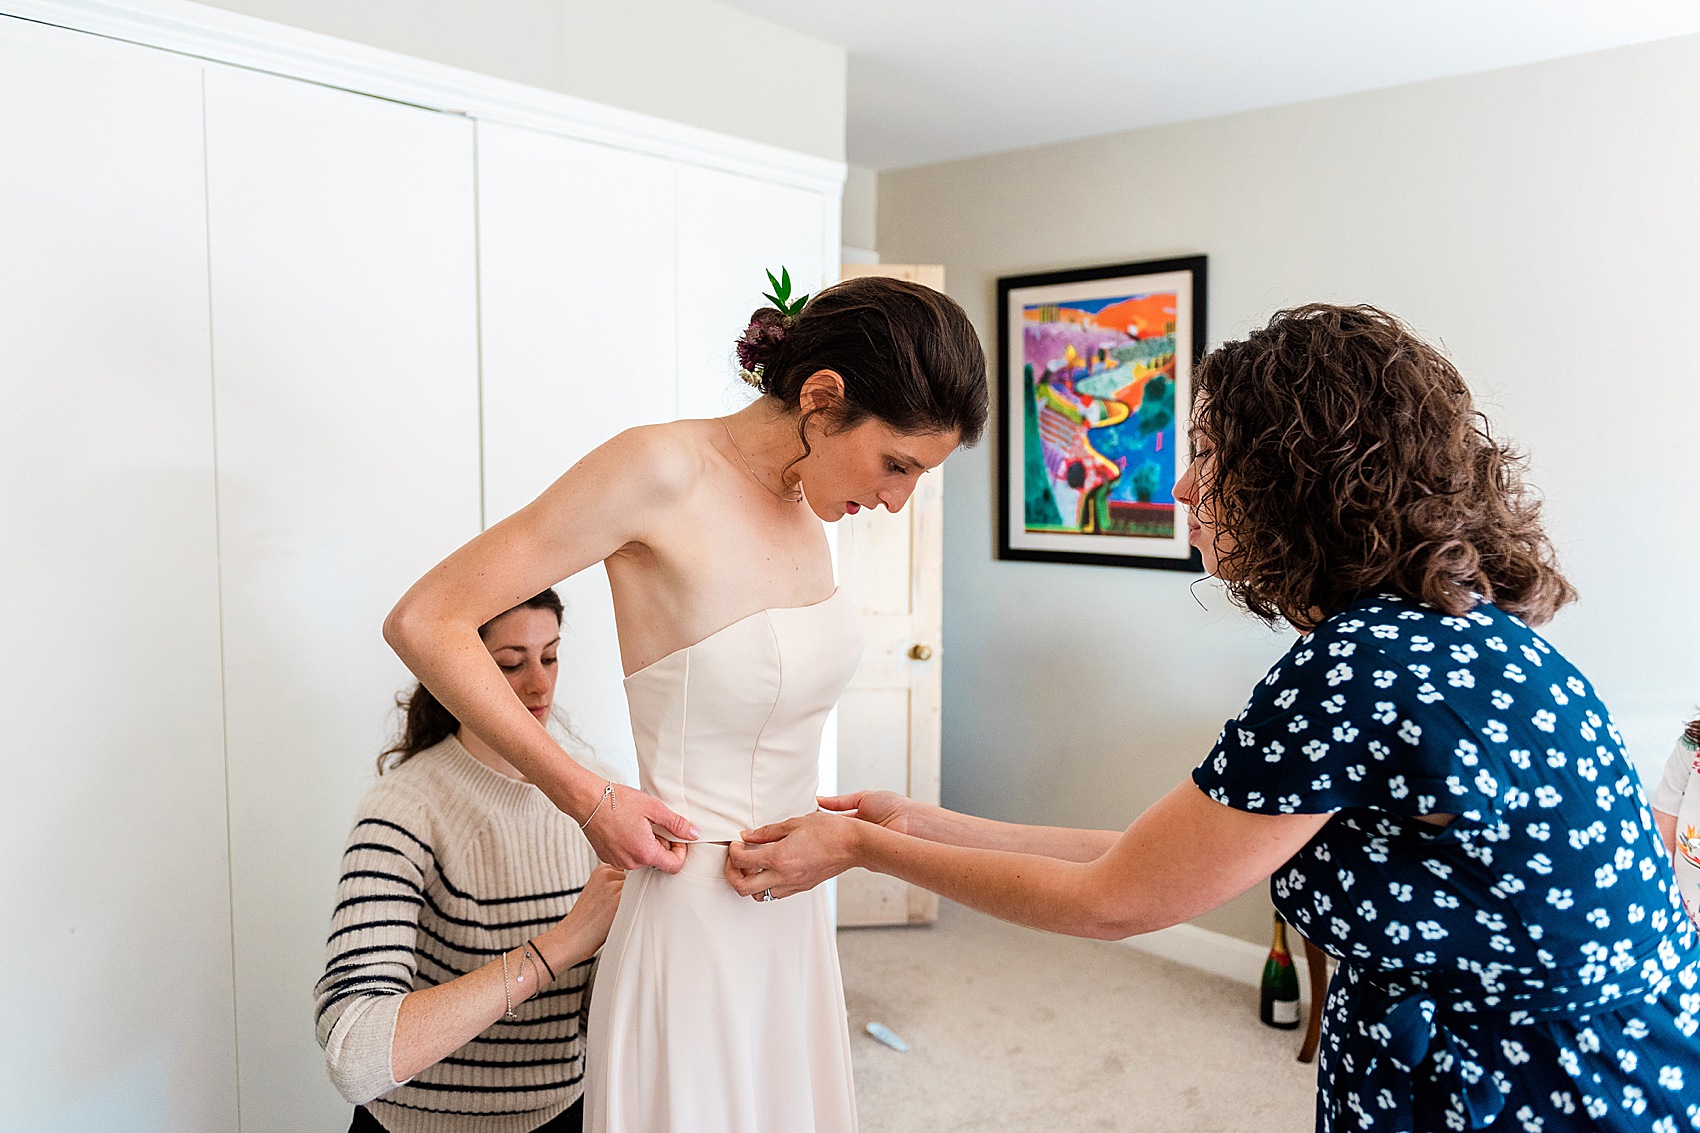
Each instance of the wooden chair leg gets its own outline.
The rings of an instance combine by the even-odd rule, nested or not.
[[[1308,1064],[1315,1058],[1319,1045],[1321,1020],[1324,1006],[1326,1002],[1329,977],[1326,953],[1308,940],[1301,937],[1303,941],[1309,977],[1310,997],[1310,1009],[1305,1034],[1296,1060]]]

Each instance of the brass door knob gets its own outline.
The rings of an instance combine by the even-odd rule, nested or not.
[[[927,661],[931,659],[933,654],[932,650],[929,646],[922,644],[915,644],[909,649],[907,654],[910,659],[917,661]]]

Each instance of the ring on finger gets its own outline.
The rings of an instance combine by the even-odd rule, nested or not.
[[[771,888],[765,888],[759,899],[763,902],[772,902],[775,898],[772,892]]]

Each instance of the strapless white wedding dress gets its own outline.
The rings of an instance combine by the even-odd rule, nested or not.
[[[856,610],[841,590],[814,606],[761,610],[634,673],[625,682],[643,788],[703,831],[676,876],[649,868],[630,872],[596,975],[587,1033],[585,1129],[597,1133],[854,1133],[856,1122],[848,1031],[831,906],[821,889],[762,904],[738,895],[724,879],[725,846],[744,830],[814,811],[822,726],[859,662],[861,638]]]

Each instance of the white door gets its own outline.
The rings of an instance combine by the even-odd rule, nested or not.
[[[480,124],[478,138],[479,218],[485,509],[487,523],[495,523],[534,498],[584,454],[626,428],[677,417],[674,245],[674,165],[658,159],[519,128]],[[558,587],[567,605],[556,702],[595,756],[628,783],[637,779],[609,588],[600,565]]]
[[[243,1133],[345,1128],[350,1110],[329,1085],[314,1038],[309,993],[320,972],[341,853],[355,804],[393,727],[393,697],[410,679],[381,637],[381,619],[409,584],[479,529],[473,128],[469,121],[295,81],[222,67],[207,68],[207,145],[229,757],[232,873]]]
[[[0,690],[8,783],[0,795],[0,908],[0,1127],[9,1130],[133,1130],[142,1133],[229,1133],[236,1114],[204,218],[200,65],[186,59],[14,19],[0,18],[0,526],[0,616],[6,659]]]
[[[839,721],[839,783],[842,790],[888,790],[936,805],[940,791],[943,472],[924,474],[905,509],[895,516],[882,510],[865,511],[840,523],[839,552],[841,578],[860,601],[866,642],[863,661],[841,701]],[[938,900],[934,894],[889,877],[857,868],[838,879],[838,924],[845,927],[929,922],[937,918]],[[844,275],[893,275],[944,290],[943,268],[937,265],[844,265]]]

